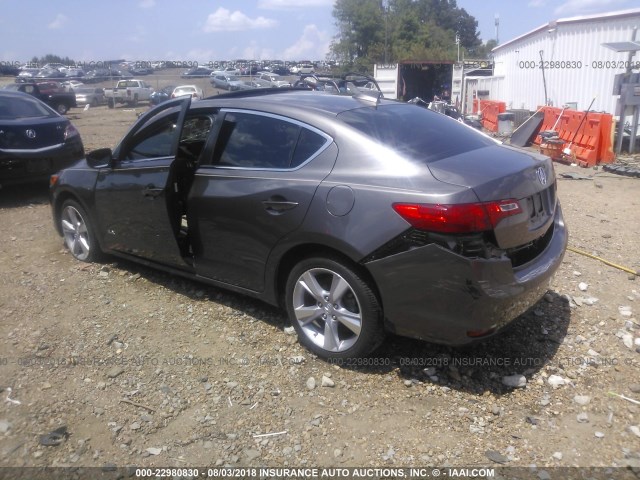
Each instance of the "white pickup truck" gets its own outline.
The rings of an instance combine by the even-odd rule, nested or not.
[[[119,80],[115,88],[105,88],[104,94],[107,100],[107,104],[109,108],[115,108],[116,104],[125,103],[130,106],[136,106],[139,101],[149,101],[150,96],[154,89],[144,81],[135,79]]]

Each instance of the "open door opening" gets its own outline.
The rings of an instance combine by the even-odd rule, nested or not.
[[[193,251],[189,227],[188,195],[208,137],[215,120],[215,114],[200,114],[187,116],[184,122],[175,160],[171,166],[167,187],[167,209],[172,229],[182,256],[187,263],[193,264]]]

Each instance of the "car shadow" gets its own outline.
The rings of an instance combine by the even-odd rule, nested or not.
[[[43,181],[21,185],[16,185],[4,186],[0,188],[0,208],[14,208],[21,207],[32,204],[45,204],[49,203],[48,188],[48,181]]]
[[[571,312],[567,299],[554,293],[549,294],[514,321],[503,331],[488,339],[462,347],[451,347],[390,335],[384,344],[371,356],[360,364],[346,367],[374,374],[388,374],[394,371],[410,386],[425,384],[478,394],[488,392],[498,395],[508,394],[515,388],[503,384],[503,377],[522,374],[528,382],[540,370],[557,360],[555,355],[567,334],[571,318]]]
[[[402,379],[408,387],[420,385],[442,387],[478,395],[488,392],[495,395],[506,395],[514,389],[502,383],[504,376],[522,375],[529,381],[540,370],[554,361],[558,350],[567,334],[571,316],[568,300],[554,293],[549,293],[503,331],[488,339],[463,347],[451,347],[388,334],[384,343],[371,356],[350,360],[330,360],[330,364],[369,375],[384,377],[395,374]],[[131,279],[141,277],[150,282],[187,297],[195,303],[211,301],[231,309],[227,314],[238,316],[238,322],[249,321],[262,321],[282,331],[289,323],[284,311],[256,299],[193,280],[173,275],[122,258],[106,257],[112,267],[128,271]]]
[[[194,303],[205,302],[210,302],[227,307],[231,310],[228,314],[239,317],[239,321],[262,321],[282,331],[287,324],[285,312],[280,309],[255,298],[184,277],[165,272],[158,269],[140,264],[124,258],[112,256],[105,256],[102,264],[128,272],[131,279],[143,278],[149,282],[167,289],[184,296]]]

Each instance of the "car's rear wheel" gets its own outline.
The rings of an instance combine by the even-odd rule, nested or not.
[[[68,111],[68,106],[62,103],[58,103],[55,108],[58,113],[62,115],[65,115]]]
[[[59,221],[64,240],[65,245],[73,256],[80,261],[89,262],[97,260],[101,254],[92,225],[84,209],[75,200],[69,199],[63,203],[60,213]]]
[[[94,97],[91,102],[91,107],[97,107],[99,104],[98,99],[95,97]]]
[[[291,270],[286,287],[286,306],[290,320],[295,329],[302,344],[322,358],[354,358],[369,355],[383,340],[382,313],[378,299],[370,285],[356,269],[349,266],[342,259],[317,257],[303,260]]]

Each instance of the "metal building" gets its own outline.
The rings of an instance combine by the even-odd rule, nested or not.
[[[640,8],[609,13],[560,19],[550,22],[494,48],[493,53],[495,67],[493,77],[467,77],[464,81],[466,104],[470,105],[474,98],[483,98],[505,101],[508,109],[523,109],[534,110],[544,105],[562,106],[568,104],[579,110],[586,110],[594,99],[592,110],[616,114],[616,98],[613,94],[615,75],[626,71],[629,66],[629,54],[615,52],[601,44],[616,42],[628,42],[634,39],[635,29],[640,30]],[[640,67],[640,53],[633,57],[631,66],[637,71]],[[640,41],[640,31],[635,38]]]

